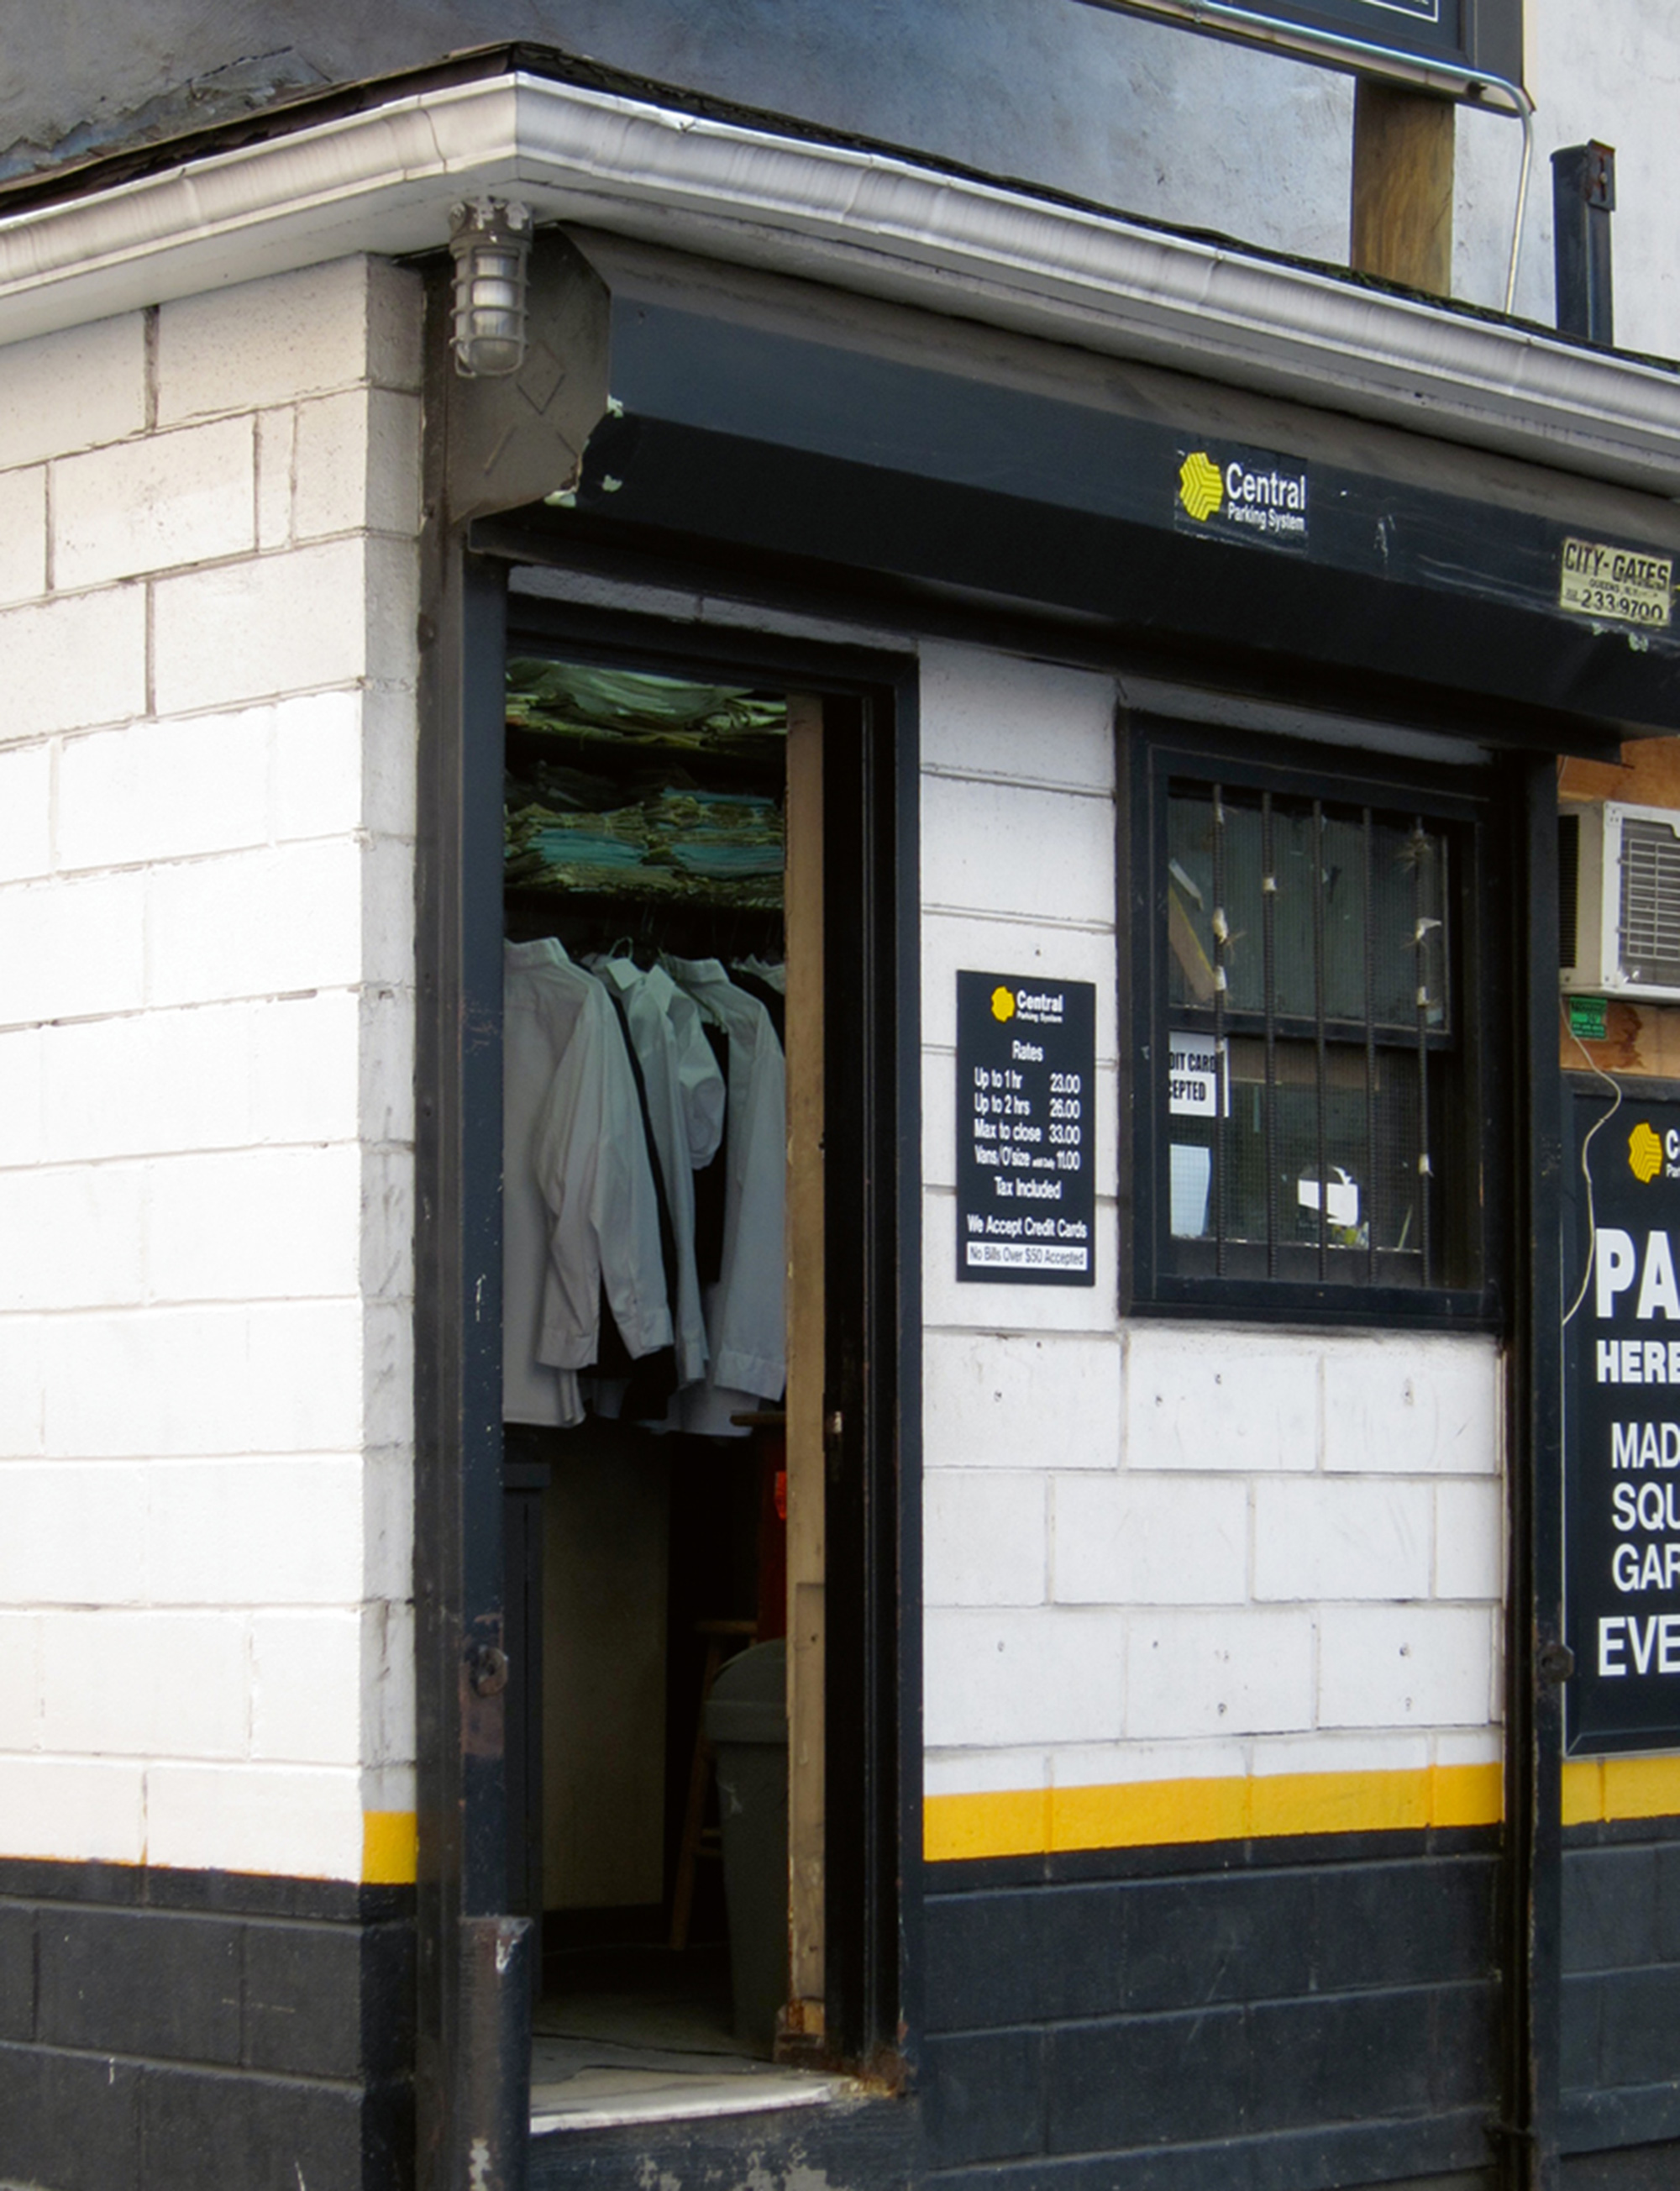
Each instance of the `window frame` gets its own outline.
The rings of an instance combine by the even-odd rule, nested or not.
[[[1510,1113],[1510,936],[1501,893],[1509,860],[1498,770],[1481,761],[1447,772],[1381,752],[1269,737],[1262,742],[1204,724],[1135,714],[1120,719],[1119,955],[1123,1056],[1120,1170],[1122,1310],[1132,1315],[1203,1313],[1232,1320],[1427,1329],[1501,1329],[1507,1304],[1509,1180],[1497,1157]],[[1187,778],[1290,799],[1415,811],[1450,834],[1453,1012],[1459,1048],[1453,1101],[1430,1154],[1447,1160],[1459,1266],[1472,1274],[1466,1283],[1416,1286],[1176,1268],[1169,1226],[1167,1163],[1171,1138],[1164,1061],[1171,1022],[1167,909],[1168,804],[1170,782]]]

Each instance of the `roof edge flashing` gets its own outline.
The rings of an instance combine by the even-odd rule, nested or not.
[[[1307,269],[854,145],[829,144],[517,71],[407,92],[385,103],[0,219],[0,322],[13,341],[356,252],[403,257],[444,247],[449,202],[464,195],[516,188],[544,223],[579,223],[1107,354],[1140,360],[1646,489],[1680,490],[1680,373]]]

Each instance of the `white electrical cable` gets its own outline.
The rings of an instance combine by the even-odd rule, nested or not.
[[[1589,1162],[1592,1143],[1601,1129],[1616,1115],[1624,1100],[1624,1090],[1589,1053],[1569,1020],[1566,1004],[1559,996],[1560,1020],[1588,1067],[1610,1089],[1615,1101],[1589,1130],[1581,1144],[1580,1164],[1586,1190],[1588,1227],[1587,1253],[1581,1283],[1575,1300],[1562,1320],[1562,1328],[1567,1329],[1581,1306],[1592,1280],[1596,1256],[1597,1232],[1592,1181]]]

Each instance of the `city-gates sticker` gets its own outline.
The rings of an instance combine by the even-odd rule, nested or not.
[[[1624,622],[1646,628],[1666,629],[1671,623],[1673,592],[1673,558],[1653,552],[1567,537],[1561,549],[1558,606],[1563,611],[1588,617]]]
[[[957,975],[957,1278],[961,1283],[1093,1285],[1096,1273],[1094,1145],[1095,984],[961,970]]]
[[[1179,532],[1303,551],[1309,540],[1310,484],[1308,468],[1303,459],[1212,442],[1179,447],[1172,507],[1173,524]]]
[[[1580,1092],[1575,1105],[1578,1147],[1587,1135],[1592,1193],[1577,1187],[1570,1300],[1580,1300],[1567,1329],[1564,1484],[1565,1640],[1574,1655],[1574,1673],[1565,1685],[1566,1749],[1575,1752],[1620,1752],[1680,1748],[1680,1103],[1626,1099],[1613,1113],[1600,1090]]]

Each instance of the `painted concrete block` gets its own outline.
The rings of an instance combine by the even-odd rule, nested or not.
[[[1419,1599],[1431,1594],[1431,1487],[1423,1483],[1313,1478],[1261,1481],[1254,1490],[1255,1552],[1254,1594],[1257,1600]]]
[[[348,538],[158,579],[154,583],[154,680],[157,710],[165,715],[223,707],[288,692],[346,684],[375,671],[367,626],[372,606],[365,543]]]
[[[399,1600],[366,1603],[360,1610],[361,1651],[360,1755],[365,1765],[413,1761],[416,1755],[415,1629],[413,1604]]]
[[[9,1244],[0,1261],[0,1312],[105,1307],[138,1301],[144,1297],[145,1177],[139,1165],[107,1164],[0,1172],[0,1240]]]
[[[388,532],[411,538],[419,532],[420,409],[419,397],[384,390],[362,388],[305,402],[297,408],[293,472],[292,530],[293,538],[303,540],[357,530]]]
[[[289,996],[127,1015],[0,1036],[0,1150],[11,1146],[13,1107],[31,1104],[40,1115],[32,1130],[47,1161],[349,1141],[356,1137],[365,1073],[371,1103],[385,1073],[412,1077],[413,1045],[395,1031],[370,1063],[367,1024],[381,1029],[397,1009],[388,992],[366,1001],[348,987]],[[412,1090],[391,1090],[378,1112],[381,1123],[412,1129]],[[404,1138],[389,1130],[369,1135],[379,1141]],[[109,1100],[113,1087],[124,1091],[121,1105]]]
[[[52,869],[52,754],[44,744],[0,750],[0,881],[10,882],[44,877]]]
[[[59,863],[66,869],[134,864],[263,845],[270,834],[270,716],[264,709],[179,721],[147,721],[64,741],[60,757],[56,837]]]
[[[43,1030],[31,1027],[0,1035],[0,1167],[11,1168],[35,1164],[42,1160],[44,1124],[43,1114]]]
[[[923,1600],[931,1606],[1039,1605],[1046,1596],[1046,1485],[1042,1475],[987,1471],[942,1470],[927,1473],[924,1487]]]
[[[1440,1481],[1432,1488],[1435,1504],[1435,1567],[1432,1593],[1440,1599],[1502,1600],[1505,1556],[1504,1501],[1499,1480]]]
[[[1496,1343],[1480,1336],[1420,1336],[1387,1340],[1366,1337],[1326,1344],[1324,1379],[1325,1467],[1363,1472],[1492,1474],[1500,1464],[1500,1365]]]
[[[282,1455],[268,1459],[149,1460],[143,1470],[145,1499],[142,1526],[128,1540],[151,1602],[160,1604],[326,1605],[354,1603],[363,1595],[362,1465],[356,1455],[309,1457]]]
[[[351,989],[264,1000],[252,1008],[253,1141],[277,1143],[322,1141],[354,1138],[357,1131],[362,1076],[368,1072],[366,1026],[374,1009],[372,1001]],[[406,1065],[412,1083],[413,1043],[379,1059],[380,1068],[399,1074]],[[393,1115],[412,1122],[412,1093],[392,1096]],[[379,1140],[401,1138],[392,1132],[369,1136]]]
[[[243,1144],[251,1140],[250,1007],[225,1006],[195,1011],[133,1014],[47,1027],[39,1033],[43,1095],[43,1147],[48,1161],[59,1162]],[[110,1099],[113,1088],[123,1090],[120,1104]]]
[[[151,1763],[146,1773],[147,1855],[153,1864],[353,1880],[362,1874],[362,1831],[358,1775],[354,1767],[246,1762],[224,1764],[163,1761]]]
[[[258,1612],[251,1619],[251,1755],[253,1758],[316,1764],[356,1765],[361,1757],[361,1620],[356,1609]]]
[[[342,1453],[362,1443],[362,1310],[356,1301],[157,1308],[47,1318],[40,1338],[44,1451],[74,1457]],[[300,1361],[310,1365],[307,1378],[297,1374]]]
[[[363,1443],[367,1447],[407,1448],[413,1439],[414,1321],[412,1304],[400,1301],[375,1301],[366,1306],[362,1319],[362,1366]]]
[[[1125,1379],[1125,1453],[1128,1466],[1146,1470],[1177,1469],[1242,1471],[1310,1471],[1317,1466],[1318,1436],[1318,1357],[1313,1344],[1207,1325],[1185,1326],[1136,1323],[1127,1330]]]
[[[924,1340],[924,1454],[926,1469],[993,1467],[1016,1469],[1051,1462],[1057,1470],[1114,1468],[1119,1463],[1119,1346],[1113,1339],[1073,1335],[1033,1335],[930,1330]]]
[[[417,541],[384,534],[368,534],[362,541],[367,575],[368,634],[367,673],[376,686],[413,688],[419,679],[419,557]]]
[[[148,1595],[144,1545],[147,1489],[144,1464],[119,1462],[82,1463],[60,1460],[37,1465],[13,1461],[0,1477],[0,1496],[7,1518],[0,1536],[0,1602],[41,1606],[113,1605],[144,1602]]]
[[[139,1761],[33,1756],[0,1756],[0,1817],[5,1820],[3,1843],[6,1854],[68,1861],[100,1861],[136,1864],[147,1854],[145,1772]]]
[[[1314,1700],[1314,1633],[1312,1616],[1305,1611],[1222,1609],[1136,1613],[1129,1621],[1125,1733],[1133,1739],[1228,1737],[1304,1728],[1313,1725]]]
[[[181,1155],[158,1159],[149,1166],[147,1267],[150,1299],[162,1301],[282,1300],[349,1295],[356,1291],[361,1248],[362,1153],[353,1146]]]
[[[258,549],[268,551],[292,544],[293,474],[296,439],[296,412],[293,407],[259,412],[255,422],[256,447],[256,532]]]
[[[1096,1052],[1100,1066],[1117,1062],[1115,946],[1111,902],[1098,922],[1088,926],[1060,926],[1013,919],[989,919],[960,913],[925,913],[920,924],[923,1041],[925,1047],[953,1052],[956,1039],[956,972],[964,969],[1017,976],[1025,980],[1089,981],[1096,989]]]
[[[365,1300],[412,1300],[414,1289],[413,1244],[416,1216],[413,1159],[411,1151],[365,1148],[361,1151],[359,1275],[360,1289]]]
[[[362,697],[353,690],[307,695],[283,701],[267,714],[273,745],[273,831],[278,840],[347,834],[364,825]]]
[[[1238,1739],[1227,1742],[1183,1740],[1156,1743],[1132,1741],[1098,1745],[1058,1745],[1049,1753],[1051,1783],[1057,1788],[1085,1788],[1181,1780],[1239,1778],[1246,1773],[1251,1744]]]
[[[394,987],[412,984],[414,979],[415,933],[414,853],[412,844],[384,838],[371,838],[365,844],[362,865],[362,977],[366,982]]]
[[[0,604],[12,604],[41,595],[47,586],[46,469],[38,467],[0,473]],[[3,378],[3,353],[0,353],[0,384]]]
[[[1319,1730],[1305,1735],[1273,1735],[1252,1744],[1251,1768],[1256,1778],[1299,1773],[1421,1772],[1429,1767],[1434,1752],[1434,1737],[1425,1732],[1369,1732],[1348,1733]]]
[[[1430,1745],[1434,1762],[1444,1767],[1472,1766],[1502,1763],[1504,1754],[1503,1729],[1496,1724],[1480,1729],[1438,1730],[1430,1736]]]
[[[43,1453],[45,1433],[41,1346],[42,1320],[35,1318],[0,1316],[0,1461],[30,1457]]]
[[[0,703],[0,744],[65,730],[118,722],[141,714],[146,705],[146,603],[143,588],[128,585],[0,611],[0,656],[9,665],[5,690]]]
[[[361,1131],[366,1139],[377,1142],[411,1143],[414,1138],[415,994],[413,987],[367,985],[356,998],[361,1050]],[[270,1138],[288,1138],[277,1133]]]
[[[1400,1608],[1326,1608],[1321,1614],[1320,1724],[1330,1727],[1485,1725],[1492,1716],[1493,1613],[1489,1610],[1444,1604]]]
[[[0,468],[9,469],[59,454],[112,442],[142,431],[145,423],[145,345],[143,315],[136,312],[0,348]]]
[[[1199,1480],[1176,1477],[1153,1477],[1129,1471],[1113,1476],[1058,1477],[1055,1481],[1052,1551],[1053,1595],[1057,1602],[1131,1606],[1239,1603],[1247,1598],[1249,1487],[1239,1478]]]
[[[43,1648],[40,1616],[31,1612],[0,1610],[0,1751],[28,1752],[39,1749],[43,1737]]]
[[[382,835],[413,839],[417,832],[419,714],[415,691],[403,684],[394,687],[376,686],[363,691],[362,707],[361,743],[363,772],[363,826]]]
[[[254,429],[248,417],[145,437],[59,460],[53,467],[52,505],[54,584],[65,591],[102,585],[123,578],[251,552],[255,547]]]
[[[921,886],[924,908],[955,910],[982,908],[992,913],[1101,927],[1114,921],[1114,807],[1111,798],[1018,788],[931,776],[923,779],[921,792]]]
[[[950,1749],[929,1751],[924,1760],[924,1792],[928,1795],[1010,1792],[1044,1787],[1049,1785],[1049,1759],[1044,1750],[1028,1749]]]
[[[413,1590],[414,1458],[411,1448],[406,1446],[364,1448],[360,1464],[362,1569],[360,1595],[367,1598],[399,1600],[410,1596]]]
[[[933,1608],[925,1615],[925,1734],[931,1748],[1017,1746],[1055,1742],[1113,1739],[1121,1733],[1125,1644],[1125,1617],[1109,1611],[975,1611]]]
[[[339,839],[297,845],[152,870],[146,875],[149,999],[156,1004],[186,1004],[341,986],[355,982],[362,973],[362,870],[366,856],[353,841]]]
[[[1112,677],[939,640],[925,640],[920,648],[920,752],[923,768],[968,776],[1043,782],[1112,795],[1115,777],[1115,688]]]
[[[0,1027],[134,1009],[143,1002],[144,882],[140,874],[46,882],[0,892]]]
[[[81,1609],[43,1613],[43,1745],[60,1753],[236,1757],[248,1742],[248,1621],[238,1613]]]
[[[370,261],[352,257],[164,304],[159,312],[157,358],[158,424],[164,427],[214,413],[266,408],[308,394],[353,386],[367,378],[369,368]]]

